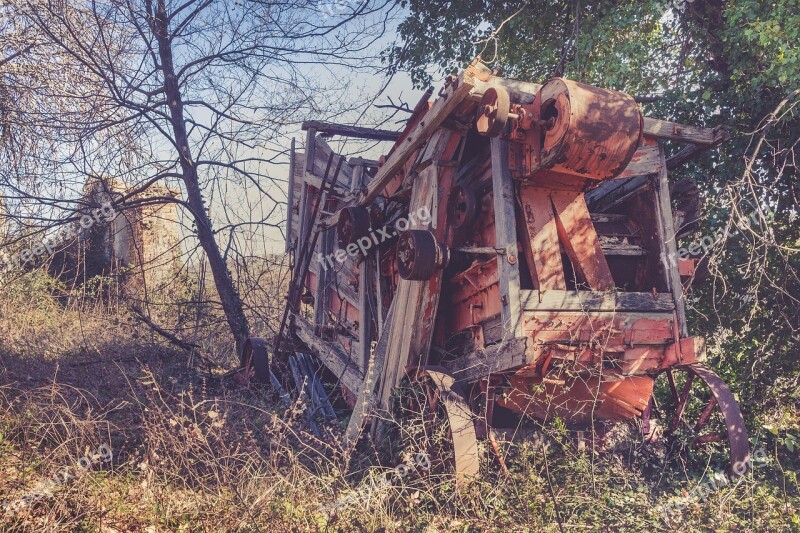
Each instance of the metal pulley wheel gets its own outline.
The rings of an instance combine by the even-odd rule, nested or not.
[[[438,245],[434,236],[429,230],[409,230],[401,233],[397,246],[396,259],[398,273],[402,279],[421,281],[430,279],[438,268],[443,264],[442,257],[442,251]]]
[[[502,87],[491,87],[484,92],[476,116],[476,128],[479,134],[491,137],[498,137],[504,130],[509,118],[510,104],[510,97],[508,92]]]
[[[371,225],[370,215],[366,208],[358,206],[351,206],[341,210],[337,223],[337,236],[339,248],[343,249],[352,244],[357,243],[358,240],[368,235]]]
[[[476,195],[469,189],[463,186],[457,186],[451,192],[448,202],[448,219],[451,226],[456,229],[468,224],[474,219],[478,209]]]

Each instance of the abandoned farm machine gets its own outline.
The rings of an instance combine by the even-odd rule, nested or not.
[[[308,396],[325,413],[333,413],[317,375],[327,376],[353,410],[343,439],[352,446],[368,425],[374,432],[379,412],[389,412],[400,386],[410,383],[424,391],[420,405],[432,421],[445,416],[457,480],[479,472],[478,440],[485,439],[497,451],[494,435],[525,418],[558,419],[575,428],[594,426],[594,422],[637,420],[645,437],[658,427],[663,439],[679,434],[686,449],[726,452],[731,470],[741,475],[749,466],[748,434],[739,408],[728,386],[705,364],[704,339],[688,334],[684,302],[684,285],[691,282],[697,260],[678,257],[676,241],[696,219],[696,196],[673,209],[667,171],[728,139],[726,132],[644,117],[632,96],[556,77],[541,85],[496,77],[477,62],[447,81],[435,99],[427,92],[400,133],[308,121],[305,152],[293,152],[289,191],[287,249],[293,256],[293,275],[280,334],[269,342],[251,338],[241,359],[259,377],[280,385],[279,375],[307,379]],[[339,156],[324,141],[333,134],[395,143],[379,161]],[[662,141],[685,143],[682,149],[667,159]]]

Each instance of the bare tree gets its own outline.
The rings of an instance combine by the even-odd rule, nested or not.
[[[70,3],[45,0],[25,0],[3,4],[4,15],[28,37],[7,46],[3,87],[16,87],[27,107],[16,104],[13,97],[1,99],[4,137],[2,155],[6,168],[1,171],[7,202],[17,200],[17,220],[31,228],[63,221],[84,207],[77,201],[86,176],[120,176],[131,188],[115,202],[118,209],[130,209],[144,202],[176,202],[191,222],[191,229],[205,254],[228,326],[240,351],[249,331],[242,304],[227,261],[259,227],[280,225],[275,216],[282,202],[280,181],[271,174],[284,151],[278,143],[281,129],[310,117],[319,118],[346,112],[361,106],[361,95],[354,98],[344,73],[375,72],[374,42],[381,37],[390,9],[386,0],[321,1],[115,0]],[[139,198],[138,193],[158,183],[182,189],[182,197]],[[258,203],[258,212],[251,216],[250,203]],[[213,217],[226,221],[215,227]],[[338,81],[321,87],[325,79]],[[5,68],[15,62],[15,73]]]

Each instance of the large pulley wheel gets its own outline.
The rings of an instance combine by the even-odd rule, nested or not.
[[[715,372],[698,363],[667,369],[657,383],[656,392],[661,398],[654,398],[654,405],[664,426],[664,435],[672,447],[679,451],[686,451],[690,461],[702,461],[698,466],[704,468],[717,457],[727,456],[729,461],[728,470],[734,476],[744,475],[751,467],[750,449],[747,430],[739,407],[730,389]]]
[[[370,230],[371,223],[369,213],[366,208],[358,206],[350,206],[341,210],[337,223],[337,236],[339,248],[344,249],[349,245],[357,243],[359,239],[367,236]]]
[[[460,228],[468,224],[474,219],[477,212],[477,198],[473,191],[463,186],[457,186],[452,190],[448,200],[448,219],[451,226],[456,229]]]
[[[490,137],[497,137],[502,134],[508,121],[510,109],[510,99],[509,94],[503,87],[491,87],[484,92],[476,114],[476,130],[481,134]]]
[[[396,255],[397,270],[401,278],[405,280],[424,281],[431,278],[441,263],[440,257],[441,251],[433,234],[426,230],[409,230],[402,233],[398,241]]]
[[[421,453],[426,459],[432,473],[441,474],[455,474],[456,482],[459,486],[478,475],[480,463],[474,417],[459,386],[455,384],[455,379],[442,367],[430,366],[408,372],[398,391],[396,409],[400,424],[400,445],[408,452],[416,456]]]
[[[249,372],[252,371],[257,380],[266,383],[270,383],[270,374],[269,359],[267,343],[264,339],[256,337],[249,337],[245,344],[240,357],[240,366]]]

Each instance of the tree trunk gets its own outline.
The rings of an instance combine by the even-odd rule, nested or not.
[[[182,97],[174,67],[168,23],[164,0],[158,0],[157,11],[151,21],[152,30],[157,40],[161,69],[164,75],[164,89],[169,108],[175,143],[179,151],[179,162],[182,174],[182,178],[187,190],[187,200],[196,224],[198,239],[208,258],[214,280],[228,324],[235,341],[237,354],[241,354],[245,342],[249,335],[249,329],[240,298],[234,286],[225,261],[216,242],[210,218],[207,213],[198,180],[197,170],[192,157],[185,123]]]

